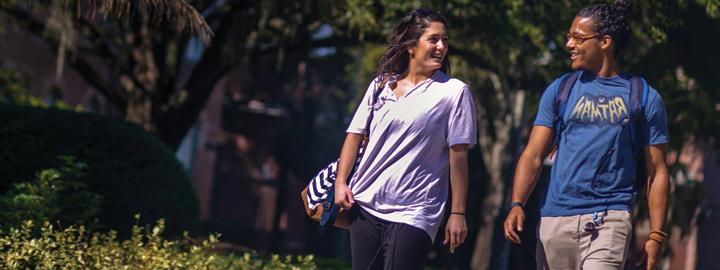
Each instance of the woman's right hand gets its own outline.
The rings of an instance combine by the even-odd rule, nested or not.
[[[341,183],[336,182],[335,187],[335,192],[334,203],[342,207],[343,209],[350,210],[354,204],[353,194],[347,184]]]

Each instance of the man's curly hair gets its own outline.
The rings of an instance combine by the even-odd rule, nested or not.
[[[618,55],[628,47],[631,36],[629,18],[631,5],[629,0],[616,0],[613,5],[603,4],[590,5],[585,7],[577,13],[576,17],[591,18],[595,26],[594,31],[601,36],[607,35],[611,36],[615,44],[614,55]]]

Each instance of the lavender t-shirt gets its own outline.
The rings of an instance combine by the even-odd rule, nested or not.
[[[474,102],[468,86],[460,80],[453,79],[439,70],[433,76],[410,90],[399,100],[386,83],[377,100],[371,125],[368,144],[358,169],[349,182],[356,204],[374,216],[384,220],[406,224],[422,229],[434,240],[444,211],[449,188],[449,146],[459,144],[468,144],[472,146],[476,144],[476,112]],[[365,128],[375,84],[373,81],[369,87],[347,131],[351,133],[365,134]]]

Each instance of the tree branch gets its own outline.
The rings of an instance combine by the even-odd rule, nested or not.
[[[210,46],[204,53],[202,58],[193,70],[191,74],[185,89],[187,95],[183,102],[175,106],[171,106],[167,112],[158,112],[157,121],[158,135],[169,147],[176,148],[189,128],[195,123],[199,114],[206,104],[215,84],[229,69],[229,65],[223,61],[224,56],[222,44],[226,44],[232,25],[232,16],[228,15],[219,26],[216,32],[216,36],[213,42],[214,46]]]
[[[102,94],[113,104],[124,113],[126,109],[127,102],[127,98],[119,95],[116,91],[112,91],[113,87],[108,84],[97,72],[97,68],[92,65],[79,55],[73,61],[69,61],[70,66],[83,76],[84,79],[93,86],[96,90]]]

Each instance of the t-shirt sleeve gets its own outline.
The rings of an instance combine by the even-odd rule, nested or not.
[[[473,98],[468,86],[464,86],[456,98],[455,96],[450,112],[448,127],[448,133],[447,142],[449,146],[460,144],[469,144],[472,148],[477,142],[477,137],[476,132],[477,127],[476,114],[477,114]]]
[[[561,79],[557,79],[547,87],[543,93],[539,104],[538,109],[535,120],[533,125],[554,128],[554,122],[556,111],[555,113],[554,104],[555,98]]]
[[[646,138],[645,145],[656,145],[670,142],[669,141],[666,110],[662,99],[656,90],[649,86],[647,88],[648,92],[649,90],[644,111],[645,115],[645,122],[643,126],[643,138]]]
[[[375,80],[373,80],[368,87],[363,98],[358,106],[349,126],[346,131],[348,133],[365,134],[366,130],[367,120],[369,116],[371,108],[370,104],[371,100],[375,87]]]

